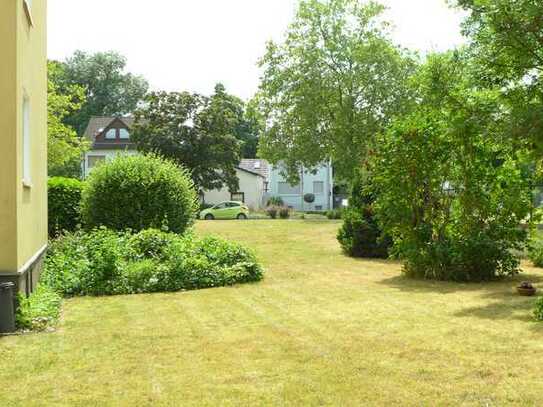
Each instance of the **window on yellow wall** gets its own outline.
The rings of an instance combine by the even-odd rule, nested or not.
[[[31,140],[30,117],[30,106],[28,98],[25,96],[23,99],[23,125],[22,138],[23,136],[22,145],[22,175],[23,183],[30,186],[31,178]]]
[[[30,25],[33,26],[33,21],[31,12],[32,4],[32,0],[23,0],[23,3],[26,15]]]

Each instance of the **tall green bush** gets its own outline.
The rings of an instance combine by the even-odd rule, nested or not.
[[[173,232],[182,233],[193,223],[198,209],[197,194],[189,173],[184,169],[167,160],[154,155],[139,155],[135,156],[119,156],[113,160],[94,169],[87,180],[82,197],[82,213],[85,226],[90,229],[101,225],[116,230],[130,229],[136,231],[151,228],[161,228],[166,227]]]
[[[50,236],[54,236],[64,231],[75,231],[81,224],[81,215],[80,206],[83,187],[84,183],[77,179],[58,177],[53,177],[48,180],[48,227]]]
[[[513,253],[513,249],[521,250],[526,240],[526,232],[518,226],[527,215],[531,204],[529,183],[523,175],[512,149],[505,145],[497,145],[482,132],[470,130],[455,134],[450,130],[451,122],[442,120],[439,115],[417,114],[396,124],[381,142],[379,157],[381,165],[375,175],[380,192],[377,201],[379,218],[394,238],[396,251],[404,263],[404,271],[408,276],[444,280],[467,281],[485,281],[518,273],[519,260]]]
[[[344,252],[350,256],[366,258],[387,258],[389,249],[392,243],[390,237],[384,234],[379,226],[375,217],[373,205],[374,200],[369,187],[370,180],[368,176],[364,177],[359,171],[353,181],[351,195],[349,201],[349,207],[343,211],[343,224],[338,233],[337,238],[341,245]]]
[[[527,233],[519,225],[528,216],[532,204],[528,155],[521,145],[512,142],[508,134],[509,125],[500,90],[481,87],[480,73],[466,54],[460,51],[430,55],[413,80],[417,93],[417,104],[411,113],[395,120],[387,132],[380,136],[372,157],[372,172],[377,194],[376,207],[378,218],[395,243],[395,253],[404,261],[404,271],[408,276],[433,279],[463,281],[485,281],[516,274],[519,270],[519,260],[515,253],[524,249]]]

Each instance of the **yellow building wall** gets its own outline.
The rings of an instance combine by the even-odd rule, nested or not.
[[[17,127],[16,118],[18,113],[16,103],[17,77],[16,73],[17,65],[16,61],[17,51],[17,22],[16,1],[0,0],[0,137],[0,150],[2,156],[0,162],[0,271],[13,271],[17,266],[17,236],[16,197],[17,133]]]
[[[32,25],[25,11],[24,0],[0,0],[0,150],[2,154],[0,158],[0,273],[13,273],[18,271],[32,259],[47,243],[47,91],[46,52],[46,0],[33,0],[31,9]],[[23,102],[25,95],[28,99],[30,111],[30,185],[23,185]]]

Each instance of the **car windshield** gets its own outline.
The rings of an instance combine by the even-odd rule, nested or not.
[[[240,205],[239,203],[235,202],[231,202],[227,203],[227,206],[230,207],[239,207]]]

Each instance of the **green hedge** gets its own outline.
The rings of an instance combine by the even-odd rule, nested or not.
[[[354,257],[371,258],[387,258],[389,254],[389,250],[392,246],[392,239],[388,236],[384,234],[375,217],[373,206],[374,198],[369,187],[370,179],[359,172],[353,181],[351,195],[349,201],[349,207],[342,211],[343,225],[338,233],[337,238],[342,247],[343,251],[350,256]]]
[[[383,235],[374,218],[371,214],[368,214],[368,210],[362,210],[355,208],[344,210],[343,215],[344,222],[342,227],[338,233],[338,239],[345,253],[352,257],[373,258],[387,258],[389,249],[392,244],[391,239]]]
[[[136,231],[151,228],[161,228],[166,227],[173,232],[182,233],[193,223],[198,209],[197,194],[188,171],[169,161],[154,155],[138,155],[136,156],[120,156],[94,169],[87,180],[82,197],[82,213],[84,224],[88,229],[103,226],[116,230],[130,229]]]
[[[188,290],[230,285],[262,280],[263,272],[254,254],[242,246],[216,237],[207,237],[200,239],[190,234],[183,236],[152,229],[133,234],[126,232],[117,232],[102,227],[89,232],[80,231],[67,234],[51,243],[41,280],[43,284],[66,296],[83,295],[106,295]]]
[[[64,231],[75,231],[81,224],[80,202],[84,183],[80,180],[60,177],[53,177],[48,180],[48,227],[50,236],[54,236]]]

